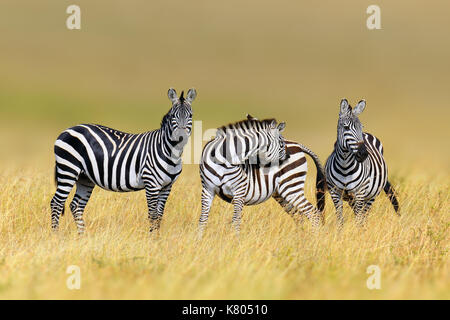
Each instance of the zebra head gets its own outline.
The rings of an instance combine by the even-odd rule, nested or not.
[[[259,158],[262,164],[276,164],[287,159],[286,143],[281,133],[285,128],[285,123],[283,122],[277,124],[276,120],[272,119],[268,124],[267,129],[260,132],[260,136],[259,138],[260,144],[258,152]],[[248,115],[248,119],[252,121],[259,121],[254,118]]]
[[[366,104],[364,100],[362,100],[352,109],[347,100],[343,99],[340,105],[340,110],[337,131],[337,142],[340,148],[345,152],[349,152],[353,154],[358,162],[363,162],[367,158],[368,154],[367,149],[364,143],[363,134],[363,127],[358,117],[359,114],[363,112]]]
[[[217,161],[221,164],[224,160],[234,165],[240,165],[247,161],[251,164],[276,165],[280,162],[288,158],[285,141],[281,134],[285,127],[285,123],[277,124],[276,119],[271,119],[259,120],[256,118],[249,116],[244,120],[218,128],[215,140],[218,144]]]
[[[273,131],[274,136],[278,136],[279,147],[278,152],[279,152],[279,156],[277,159],[276,152],[276,147],[271,150],[270,146],[267,146],[267,158],[271,158],[276,160],[283,161],[287,159],[288,157],[286,150],[287,149],[285,141],[281,134],[285,127],[285,123],[284,122],[280,123],[277,127],[275,119],[273,120],[270,126],[272,130],[276,128],[277,128],[279,132]],[[254,117],[249,114],[247,114],[247,120],[252,121],[258,121],[258,118]],[[276,146],[276,142],[271,145]]]
[[[170,88],[168,91],[168,96],[172,103],[172,106],[170,110],[166,115],[164,121],[168,127],[169,133],[171,140],[177,142],[176,147],[182,149],[186,143],[191,133],[192,127],[192,114],[193,116],[191,105],[197,94],[195,89],[191,88],[188,92],[186,98],[184,96],[184,92],[183,90],[179,98],[174,88]]]

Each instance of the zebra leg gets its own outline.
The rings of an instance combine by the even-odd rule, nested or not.
[[[66,200],[70,193],[78,178],[78,173],[64,171],[56,165],[55,170],[55,179],[57,186],[56,191],[50,203],[51,213],[51,227],[53,231],[57,231],[59,228],[59,222],[60,216],[64,214],[65,204]]]
[[[160,191],[160,189],[153,186],[147,185],[146,184],[145,189],[145,190],[148,208],[148,216],[150,223],[150,228],[149,230],[151,234],[154,231],[159,229],[160,224],[159,217],[157,210],[158,198]]]
[[[273,197],[280,205],[285,211],[288,214],[292,217],[294,221],[300,225],[302,224],[304,219],[302,214],[297,214],[297,210],[295,209],[294,205],[285,200],[278,194],[275,195],[273,195]]]
[[[353,205],[352,205],[354,213],[356,217],[356,223],[358,227],[365,227],[366,221],[366,213],[368,209],[373,201],[370,204],[361,197],[357,196],[354,201]]]
[[[236,230],[237,235],[239,235],[240,231],[241,216],[245,200],[245,193],[248,187],[247,182],[247,178],[246,174],[242,172],[239,180],[234,183],[235,186],[233,192],[233,197],[231,202],[234,208],[233,211],[232,224]]]
[[[342,193],[339,192],[333,188],[329,188],[330,194],[335,207],[337,220],[337,226],[339,231],[342,230],[344,223],[343,208],[343,204]]]
[[[85,225],[83,217],[84,210],[95,186],[96,185],[87,179],[80,179],[76,184],[76,192],[72,201],[70,204],[70,208],[75,222],[77,226],[78,234],[83,234],[85,230]]]
[[[209,214],[213,199],[215,194],[207,189],[207,188],[203,187],[202,189],[201,200],[202,209],[201,210],[201,214],[199,220],[199,226],[198,224],[199,233],[198,235],[201,240],[203,233],[203,232],[208,220]]]
[[[311,223],[316,232],[319,228],[322,221],[323,225],[323,218],[322,213],[317,210],[306,198],[302,188],[301,188],[296,191],[295,195],[289,195],[288,191],[287,196],[279,195],[274,197],[291,217],[293,218],[295,222],[299,224],[303,222],[303,217],[306,216]]]
[[[376,198],[373,198],[368,201],[367,201],[365,206],[363,210],[364,218],[366,220],[367,220],[369,212],[370,209],[375,199]]]
[[[295,215],[300,215],[300,217],[306,216],[311,223],[314,231],[318,231],[322,223],[323,226],[323,217],[322,213],[313,206],[304,196],[305,195],[302,195],[297,198],[300,198],[300,201],[296,200],[295,202],[299,202],[296,206],[295,205],[296,209],[293,216],[295,220]]]
[[[366,226],[366,224],[368,216],[369,211],[375,199],[376,198],[372,198],[365,202],[363,207],[360,213],[361,219],[361,226],[364,227]]]
[[[242,212],[244,204],[244,198],[242,197],[235,197],[237,196],[233,197],[232,203],[234,207],[232,222],[232,225],[236,228],[236,232],[239,236],[240,231],[240,227]]]
[[[173,185],[168,185],[161,190],[158,196],[157,207],[156,206],[157,220],[156,218],[157,224],[156,229],[160,229],[160,225],[164,213],[165,205],[169,196],[172,186]]]

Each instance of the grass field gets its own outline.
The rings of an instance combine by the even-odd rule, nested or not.
[[[4,1],[0,5],[0,148],[0,299],[96,298],[179,299],[406,299],[450,299],[449,245],[450,241],[450,158],[448,121],[450,117],[448,84],[450,47],[448,11],[450,5],[443,1],[396,1],[378,1],[382,11],[382,30],[368,31],[365,25],[367,1],[345,1],[345,10],[337,2],[257,1],[160,1],[77,1],[82,10],[82,30],[70,31],[65,28],[66,8],[72,1]],[[241,235],[237,239],[231,226],[232,207],[216,198],[203,241],[196,241],[196,229],[200,211],[200,183],[197,164],[186,164],[170,196],[159,235],[150,238],[144,192],[121,194],[95,189],[85,213],[87,234],[80,238],[67,205],[58,235],[50,231],[50,200],[55,190],[53,179],[53,143],[62,129],[83,122],[101,123],[124,131],[139,132],[156,128],[170,105],[165,93],[171,85],[179,91],[195,86],[199,95],[193,105],[194,120],[201,121],[204,130],[242,119],[247,112],[260,118],[271,117],[287,122],[285,138],[302,142],[318,154],[324,164],[333,147],[340,98],[347,97],[352,104],[365,97],[368,106],[360,118],[367,131],[376,134],[383,142],[391,180],[398,193],[402,217],[397,217],[384,194],[374,203],[366,232],[356,228],[350,208],[345,208],[346,224],[341,234],[337,233],[333,204],[327,195],[326,224],[316,237],[307,223],[300,227],[272,200],[258,206],[244,208]],[[81,290],[69,290],[66,285],[68,265],[81,267]],[[366,285],[369,265],[379,265],[381,272],[381,290],[369,290]],[[315,171],[311,161],[306,194],[313,201]]]
[[[87,235],[79,239],[71,214],[64,215],[59,235],[51,234],[48,204],[53,190],[50,180],[51,170],[12,170],[1,174],[0,199],[2,218],[0,224],[0,298],[110,298],[189,299],[220,298],[224,299],[377,298],[449,298],[448,281],[449,190],[446,179],[437,179],[431,182],[406,176],[396,177],[403,215],[398,219],[385,196],[378,199],[372,210],[367,232],[362,232],[355,227],[350,210],[346,212],[347,222],[342,234],[338,236],[330,200],[326,213],[326,225],[317,237],[312,234],[308,223],[298,230],[290,217],[282,211],[275,201],[245,209],[240,238],[236,238],[230,224],[232,208],[223,201],[215,200],[207,231],[202,241],[196,241],[196,230],[200,209],[200,185],[195,168],[186,170],[176,185],[167,204],[166,213],[159,236],[149,238],[144,193],[118,194],[96,190],[86,211]],[[81,290],[68,290],[66,286],[66,267],[77,264],[81,269]],[[370,265],[378,265],[382,273],[380,290],[369,290],[366,286],[366,268]]]

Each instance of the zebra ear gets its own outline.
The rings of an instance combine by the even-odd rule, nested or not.
[[[270,128],[274,129],[277,128],[277,123],[275,119],[273,119],[272,121],[271,119]]]
[[[172,102],[173,103],[177,102],[178,100],[178,99],[175,89],[171,88],[168,91],[168,97]]]
[[[190,103],[192,103],[192,101],[196,98],[197,94],[196,90],[193,88],[189,89],[189,90],[187,94],[186,101]]]
[[[258,119],[254,117],[249,114],[247,114],[247,120],[258,120]]]
[[[285,122],[280,122],[282,123],[278,124],[277,128],[280,133],[283,131],[284,131],[286,125]]]
[[[343,99],[341,100],[340,109],[340,115],[344,115],[345,114],[349,111],[350,107],[348,103],[347,99]]]
[[[358,115],[362,113],[364,111],[366,104],[365,100],[361,100],[353,109],[353,114],[357,116]]]

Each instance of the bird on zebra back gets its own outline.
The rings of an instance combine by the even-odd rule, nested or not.
[[[70,206],[79,234],[83,233],[85,229],[83,214],[84,210],[93,190],[96,185],[107,190],[119,192],[135,191],[145,189],[148,208],[148,217],[150,221],[150,232],[159,229],[164,211],[165,204],[174,183],[182,169],[181,155],[191,133],[192,125],[192,113],[191,104],[196,96],[196,89],[190,89],[184,98],[184,92],[178,97],[176,91],[171,88],[167,94],[173,105],[163,118],[159,129],[138,134],[132,134],[123,132],[100,125],[92,124],[83,124],[72,127],[62,132],[57,139],[54,146],[55,160],[55,178],[57,189],[51,201],[51,223],[53,231],[58,229],[60,216],[64,213],[65,202],[74,185],[76,185],[76,191]]]
[[[314,227],[318,228],[322,220],[322,214],[324,207],[325,178],[323,169],[317,156],[309,149],[298,143],[285,140],[281,133],[285,127],[284,123],[277,124],[276,119],[259,120],[249,115],[245,120],[219,128],[215,138],[208,142],[203,149],[200,166],[200,173],[202,185],[201,203],[202,207],[199,223],[199,236],[201,237],[207,222],[213,199],[216,194],[222,199],[233,204],[234,208],[232,222],[238,234],[240,229],[241,213],[244,205],[254,205],[262,203],[272,197],[296,220],[303,214],[311,220]],[[305,153],[312,157],[318,170],[316,182],[318,209],[305,198],[304,191],[307,169]]]
[[[347,100],[343,99],[340,105],[340,110],[337,128],[337,140],[334,145],[334,150],[327,160],[325,166],[327,185],[336,209],[338,228],[342,228],[344,221],[343,212],[343,200],[347,201],[352,208],[359,226],[364,226],[367,214],[377,195],[384,190],[398,215],[399,206],[394,190],[387,178],[387,166],[383,156],[383,147],[381,141],[371,134],[363,132],[363,127],[358,117],[365,109],[366,103],[363,99],[352,109]]]

